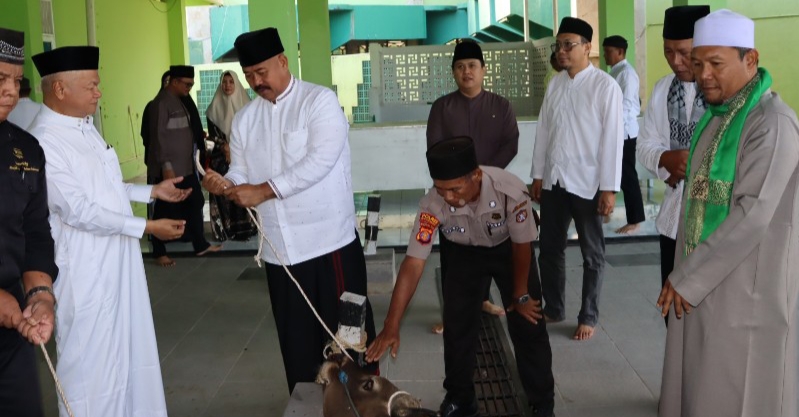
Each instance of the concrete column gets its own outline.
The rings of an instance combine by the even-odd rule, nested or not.
[[[606,37],[614,35],[619,35],[625,38],[628,42],[628,48],[626,56],[627,61],[634,65],[637,62],[635,58],[636,54],[635,42],[636,38],[635,25],[635,0],[606,0],[599,3],[599,34],[594,36],[594,41],[599,48],[600,56],[600,67],[609,70],[604,63],[604,53],[602,47],[602,42]]]
[[[270,27],[275,27],[278,31],[285,51],[284,53],[288,59],[289,69],[296,76],[300,77],[300,71],[298,59],[298,43],[297,20],[295,5],[295,0],[249,0],[248,7],[250,26],[251,31]]]
[[[176,3],[168,9],[167,15],[168,29],[168,36],[170,63],[173,65],[185,65],[190,62],[188,46],[188,38],[186,18],[186,0],[175,0]]]
[[[332,86],[331,49],[331,40],[328,4],[328,0],[297,0],[300,46],[300,57],[301,75],[303,80],[330,87]]]

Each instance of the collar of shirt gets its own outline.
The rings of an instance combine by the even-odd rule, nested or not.
[[[567,83],[572,86],[576,86],[582,83],[596,68],[590,63],[589,63],[587,67],[577,73],[573,78],[567,75],[565,78],[567,79]]]
[[[490,180],[484,173],[482,180],[480,194],[476,205],[476,209],[473,210],[469,203],[459,208],[449,205],[448,210],[451,215],[479,216],[486,213],[496,210],[498,206],[501,206],[498,200],[498,194],[492,185]],[[439,196],[442,200],[444,198]]]
[[[616,69],[620,69],[623,67],[627,64],[627,60],[625,59],[623,59],[616,64],[612,66],[611,67],[611,71],[618,70]]]
[[[276,99],[275,104],[282,101],[283,100],[291,93],[295,85],[296,81],[296,80],[292,74],[290,80],[289,84],[284,92],[279,95]]]
[[[92,131],[94,128],[92,116],[87,116],[82,118],[78,118],[61,114],[54,111],[47,106],[45,104],[40,111],[42,116],[48,120],[48,124],[55,124],[80,130],[85,133]]]

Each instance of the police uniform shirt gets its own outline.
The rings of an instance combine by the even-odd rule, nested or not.
[[[480,196],[475,204],[468,204],[459,208],[451,206],[432,187],[420,201],[418,211],[406,254],[421,259],[426,259],[431,252],[435,231],[438,230],[448,240],[457,244],[484,247],[495,247],[509,238],[515,243],[533,242],[537,237],[537,233],[531,210],[532,205],[525,184],[516,176],[502,169],[485,166],[480,166],[483,172]]]
[[[46,273],[55,280],[58,271],[54,259],[54,245],[50,230],[46,192],[44,152],[34,137],[10,122],[0,122],[0,182],[0,193],[3,197],[0,207],[0,254],[0,287],[14,295],[22,302],[22,288],[20,283],[23,273],[30,271],[40,271]]]

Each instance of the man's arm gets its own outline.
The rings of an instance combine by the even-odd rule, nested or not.
[[[623,125],[622,96],[620,87],[614,82],[606,84],[610,87],[599,93],[603,96],[604,105],[601,109],[602,128],[599,134],[599,153],[598,157],[599,169],[599,190],[607,192],[617,192],[620,188],[624,130]]]
[[[685,259],[672,273],[669,278],[676,292],[695,307],[743,262],[761,242],[768,231],[775,212],[785,193],[794,191],[786,188],[799,163],[799,128],[788,116],[769,117],[770,124],[752,132],[750,139],[743,138],[741,157],[737,167],[736,179],[729,214],[722,224]]]
[[[505,100],[503,112],[503,130],[500,138],[500,142],[493,159],[496,167],[506,168],[514,158],[518,152],[519,131],[516,116],[509,101]]]
[[[391,300],[388,313],[384,323],[384,328],[368,348],[366,358],[368,362],[378,361],[390,346],[392,357],[396,357],[400,342],[399,333],[400,322],[409,303],[415,292],[422,275],[426,260],[406,255],[400,267]]]
[[[436,143],[446,138],[444,137],[443,128],[444,119],[443,112],[443,103],[442,98],[440,98],[434,102],[430,110],[427,123],[426,130],[427,148],[429,148]]]
[[[623,71],[619,77],[619,84],[622,91],[623,103],[622,102],[624,130],[626,132],[630,132],[630,126],[627,124],[636,119],[640,112],[639,81],[633,68],[630,66],[628,71]]]
[[[670,176],[669,172],[660,164],[661,155],[665,152],[670,150],[670,130],[666,105],[666,92],[662,86],[668,79],[665,79],[658,82],[653,90],[645,112],[643,121],[637,142],[636,152],[638,161],[646,168],[660,179],[665,181]]]
[[[175,176],[171,161],[173,160],[173,155],[171,155],[171,145],[168,143],[170,134],[168,129],[169,117],[169,111],[167,105],[164,100],[157,100],[151,108],[152,131],[151,136],[151,140],[153,140],[151,152],[155,152],[156,158],[156,162],[161,170],[162,178],[171,178]]]
[[[132,237],[139,238],[143,236],[146,223],[145,219],[127,215],[108,210],[87,197],[82,180],[75,177],[68,161],[69,155],[64,155],[60,149],[54,149],[47,153],[47,192],[49,196],[49,205],[52,213],[57,215],[67,224],[80,230],[97,235],[108,236],[121,234]],[[45,143],[58,143],[56,139]]]

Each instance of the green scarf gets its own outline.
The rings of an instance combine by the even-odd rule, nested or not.
[[[756,105],[765,91],[771,86],[772,80],[768,71],[759,67],[757,74],[734,97],[719,105],[709,105],[707,111],[699,121],[693,133],[686,173],[687,181],[686,192],[688,193],[685,214],[685,255],[690,254],[696,247],[716,230],[729,214],[733,186],[737,163],[737,157],[742,131],[748,114]],[[697,143],[712,117],[720,117],[721,121],[708,148],[703,155],[696,172],[691,172],[691,163]]]

